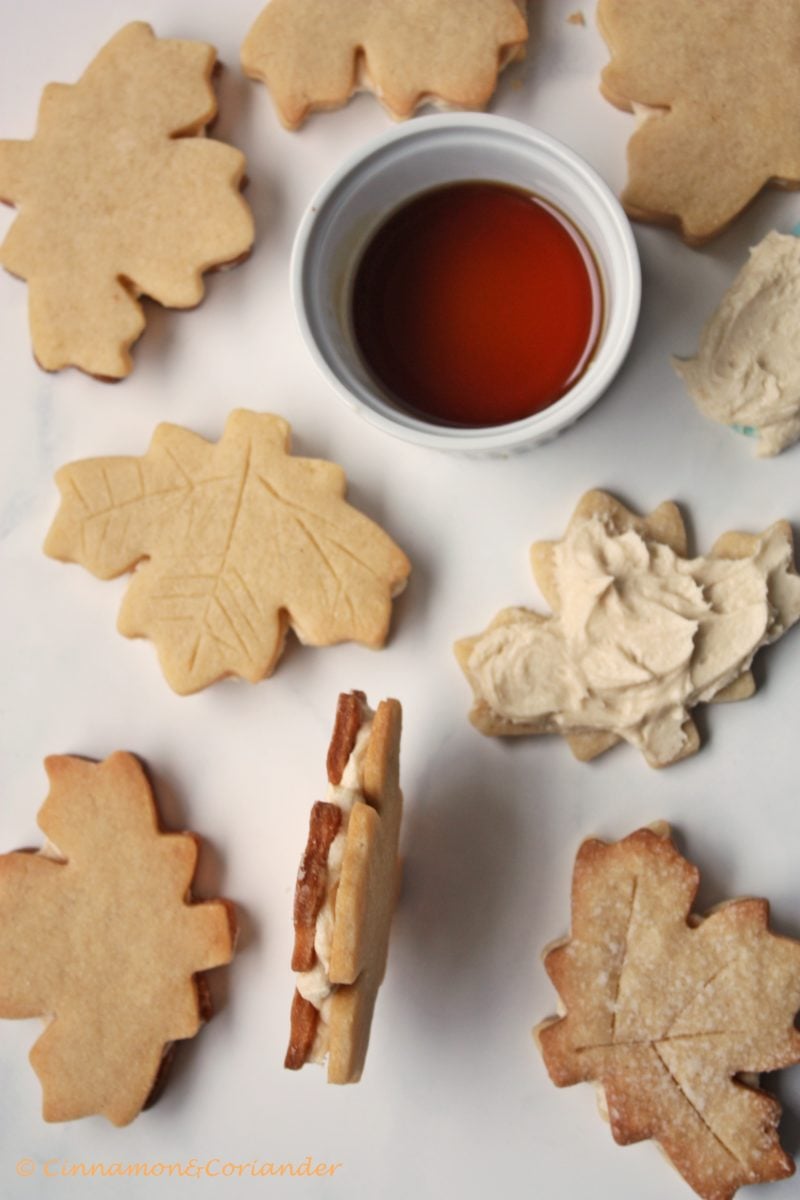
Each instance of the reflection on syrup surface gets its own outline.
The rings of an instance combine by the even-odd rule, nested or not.
[[[355,273],[352,302],[353,333],[364,361],[382,386],[405,410],[442,425],[493,426],[518,420],[545,409],[566,392],[583,372],[596,346],[602,322],[602,288],[593,255],[579,231],[555,207],[526,191],[490,182],[459,182],[424,192],[394,212],[370,240]]]

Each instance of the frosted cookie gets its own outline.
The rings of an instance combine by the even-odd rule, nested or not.
[[[290,1040],[284,1066],[296,1070],[308,1062],[327,1062],[327,1082],[343,1084],[359,1081],[363,1070],[376,995],[385,972],[390,928],[399,881],[398,841],[402,807],[399,773],[401,709],[397,700],[382,700],[374,714],[360,691],[340,695],[327,764],[329,786],[326,800],[313,805],[308,841],[298,873],[294,909],[295,942],[291,967],[296,973],[296,988],[292,1005]]]
[[[673,358],[673,365],[700,411],[708,417],[757,439],[756,454],[760,457],[774,456],[800,438],[800,352],[796,336],[800,323],[800,238],[772,231],[750,252],[750,257],[702,331],[697,355],[685,360]]]
[[[481,732],[492,735],[563,734],[578,759],[589,760],[623,739],[637,747],[652,767],[667,766],[698,750],[700,738],[688,712],[701,701],[746,699],[756,688],[749,668],[757,649],[776,640],[800,618],[800,582],[794,566],[791,527],[781,520],[759,535],[730,532],[718,539],[709,555],[688,559],[686,532],[677,506],[666,502],[646,518],[638,517],[605,492],[591,491],[580,500],[562,541],[534,543],[531,554],[534,575],[554,615],[547,617],[522,607],[503,610],[481,635],[458,641],[454,651],[475,695],[470,718]]]
[[[791,187],[800,186],[800,131],[794,115],[800,107],[797,43],[800,38],[800,7],[784,0],[726,0],[726,4],[698,3],[694,0],[599,0],[598,22],[612,55],[602,76],[601,91],[612,104],[636,113],[640,122],[628,145],[628,181],[621,200],[633,218],[678,226],[688,243],[701,243],[723,230],[768,183]]]
[[[800,1005],[800,943],[770,932],[768,902],[753,898],[730,900],[703,918],[692,912],[700,872],[677,852],[666,825],[657,825],[612,844],[590,839],[580,847],[572,879],[572,934],[546,951],[543,963],[560,996],[562,1015],[545,1021],[535,1032],[551,1080],[560,1087],[591,1080],[598,1085],[602,1109],[620,1145],[654,1138],[690,1186],[705,1200],[729,1200],[742,1185],[782,1179],[795,1173],[794,1160],[781,1148],[777,1131],[781,1105],[757,1086],[759,1072],[773,1071],[800,1061],[800,1038],[794,1021]]]
[[[30,141],[0,141],[0,198],[21,211],[0,248],[0,262],[12,273],[28,281],[30,326],[34,355],[41,366],[53,372],[71,364],[99,378],[120,378],[132,370],[130,347],[143,331],[145,319],[139,297],[146,294],[169,308],[195,307],[203,297],[203,272],[246,257],[254,238],[250,211],[240,193],[246,161],[239,151],[203,135],[217,108],[210,78],[215,64],[215,48],[198,42],[157,39],[148,25],[138,22],[127,25],[103,48],[76,84],[50,84],[43,93],[35,138]]]
[[[0,1016],[10,1018],[46,1017],[48,1024],[29,1056],[43,1087],[43,1116],[48,1121],[63,1121],[98,1113],[120,1126],[132,1121],[160,1085],[173,1041],[193,1037],[211,1013],[207,984],[196,973],[228,963],[233,955],[235,924],[233,906],[222,900],[192,904],[189,892],[198,856],[195,835],[161,833],[152,792],[141,766],[133,756],[119,751],[100,764],[65,755],[45,760],[52,788],[38,818],[47,840],[39,852],[24,851],[0,855]]]
[[[387,638],[393,597],[403,588],[411,567],[405,555],[375,523],[344,501],[346,482],[343,470],[333,463],[290,456],[290,426],[279,416],[235,410],[228,419],[222,439],[214,445],[183,427],[159,425],[145,456],[87,459],[63,467],[56,476],[63,500],[46,539],[45,553],[62,561],[77,562],[103,580],[136,570],[120,610],[118,629],[127,637],[149,637],[156,645],[164,674],[175,691],[185,695],[230,674],[255,682],[273,673],[290,626],[303,643],[320,646],[352,639],[377,649]]]
[[[283,125],[296,130],[312,110],[341,107],[358,88],[370,88],[396,120],[409,117],[420,104],[433,101],[457,108],[484,108],[496,87],[498,72],[510,61],[523,56],[528,34],[524,0],[394,0],[390,5],[380,0],[270,0],[246,37],[241,55],[244,72],[268,85]]]

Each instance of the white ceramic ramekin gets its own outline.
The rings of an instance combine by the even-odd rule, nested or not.
[[[419,118],[376,139],[342,165],[319,190],[302,218],[295,240],[291,270],[292,293],[302,332],[315,360],[339,395],[368,422],[395,436],[414,443],[444,450],[483,454],[505,454],[554,437],[589,408],[606,389],[627,355],[638,317],[641,284],[638,256],[628,220],[606,184],[579,156],[557,140],[513,120],[482,114],[452,114]],[[395,208],[423,190],[461,180],[502,182],[525,189],[553,203],[574,222],[593,250],[602,280],[605,317],[592,362],[566,394],[548,408],[528,418],[508,424],[476,428],[441,426],[409,413],[395,405],[363,363],[353,337],[350,314],[353,277],[362,252],[378,227]]]

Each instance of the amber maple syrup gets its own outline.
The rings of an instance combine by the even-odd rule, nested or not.
[[[545,409],[568,391],[590,362],[601,329],[603,301],[599,274],[591,249],[577,228],[550,203],[531,193],[500,183],[458,182],[425,192],[400,207],[382,224],[368,244],[355,273],[352,296],[353,333],[364,362],[385,391],[404,409],[437,423],[456,426],[492,426],[516,421]]]

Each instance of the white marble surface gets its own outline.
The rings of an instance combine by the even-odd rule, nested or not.
[[[214,981],[220,1013],[182,1054],[162,1101],[122,1131],[97,1117],[56,1127],[41,1122],[39,1084],[25,1059],[39,1022],[0,1022],[0,1196],[87,1196],[85,1181],[41,1178],[44,1161],[58,1172],[74,1163],[328,1160],[344,1164],[333,1179],[98,1179],[91,1190],[104,1196],[259,1195],[367,1197],[526,1195],[542,1200],[677,1200],[691,1193],[650,1144],[620,1150],[597,1116],[591,1087],[553,1090],[530,1036],[531,1025],[554,1010],[555,997],[538,959],[543,945],[567,930],[570,865],[579,841],[592,833],[615,839],[656,818],[670,819],[703,874],[702,905],[743,893],[770,896],[776,928],[800,937],[800,812],[796,774],[800,632],[761,656],[756,699],[702,714],[703,752],[686,764],[655,774],[626,746],[582,767],[557,738],[508,744],[482,739],[466,722],[470,696],[449,648],[455,637],[480,630],[501,606],[542,604],[526,564],[530,541],[560,534],[580,494],[603,485],[642,510],[670,496],[683,504],[699,552],[727,528],[761,529],[780,516],[800,521],[799,449],[767,463],[753,459],[750,443],[698,416],[670,367],[668,354],[693,349],[700,325],[756,240],[773,227],[789,230],[800,214],[800,199],[770,191],[706,251],[692,251],[663,229],[636,229],[644,271],[644,308],[631,356],[606,397],[558,441],[506,461],[465,461],[406,446],[360,424],[318,376],[300,340],[289,302],[287,268],[293,231],[308,198],[340,158],[388,125],[384,112],[365,95],[339,113],[316,116],[299,135],[281,130],[264,89],[243,79],[237,49],[258,8],[257,0],[69,0],[0,0],[0,137],[31,137],[41,88],[51,80],[73,81],[104,42],[129,19],[150,19],[159,34],[211,41],[227,67],[218,82],[221,110],[215,133],[246,151],[258,237],[254,255],[239,269],[210,278],[205,303],[195,312],[162,311],[152,304],[130,379],[111,387],[72,370],[48,376],[34,364],[28,344],[25,285],[0,272],[0,390],[5,431],[0,441],[0,796],[0,849],[39,844],[35,815],[46,792],[43,756],[68,751],[99,758],[120,747],[137,752],[151,767],[168,825],[193,828],[207,838],[197,892],[227,894],[241,904],[242,944],[234,966]],[[351,644],[321,651],[291,643],[273,678],[256,686],[228,680],[188,699],[170,693],[149,643],[126,641],[114,629],[125,580],[107,583],[47,559],[39,550],[58,503],[52,474],[60,464],[89,455],[144,452],[155,424],[168,419],[215,439],[233,406],[276,411],[291,420],[299,452],[343,463],[354,502],[385,525],[414,561],[411,585],[397,604],[390,645],[379,654]],[[311,802],[323,794],[325,749],[337,692],[354,686],[403,701],[406,877],[364,1079],[356,1088],[328,1088],[320,1071],[283,1072],[289,1000],[292,887]],[[565,139],[618,189],[632,120],[600,99],[596,79],[606,54],[587,5],[585,29],[565,22],[574,0],[541,0],[528,64],[507,72],[493,107]],[[788,1148],[800,1147],[800,1067],[777,1080]],[[767,1193],[775,1200],[797,1195],[790,1180]],[[19,1158],[34,1160],[34,1178],[16,1176]]]

